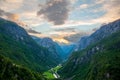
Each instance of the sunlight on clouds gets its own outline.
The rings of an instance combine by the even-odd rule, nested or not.
[[[70,42],[62,37],[63,36],[54,37],[56,36],[51,36],[52,39],[54,39],[52,40],[60,43],[69,44],[70,44]],[[46,37],[50,37],[50,36],[43,34],[39,34],[35,33],[37,34],[33,33],[29,33],[29,35],[37,36],[38,37],[42,38]]]
[[[105,14],[99,18],[91,20],[92,21],[95,23],[108,23],[118,19],[120,19],[120,7],[119,2],[120,4],[120,0],[101,0],[103,1],[99,1],[98,0],[97,5],[98,3],[103,5],[101,8],[101,10],[105,10],[106,12],[106,14]]]
[[[70,42],[63,38],[53,38],[52,37],[53,41],[66,44],[70,44]]]
[[[64,31],[65,32],[61,31],[57,32],[59,31],[55,31],[53,32],[49,32],[49,34],[55,36],[53,35],[57,36],[55,37],[62,36],[60,37],[69,36],[77,33],[75,32],[66,32]]]
[[[0,8],[6,10],[6,11],[10,11],[15,10],[21,7],[23,0],[3,0],[5,1],[1,1],[0,4]]]
[[[71,32],[59,31],[54,32],[56,31],[52,32],[49,33],[51,38],[55,41],[59,42],[60,43],[70,44],[71,42],[65,39],[64,37],[73,35],[77,33],[78,32]]]
[[[12,21],[17,21],[19,19],[19,15],[18,14],[14,14],[10,16],[8,17],[10,17]]]
[[[37,19],[36,12],[32,11],[31,12],[27,12],[21,13],[21,18],[20,19],[24,21],[28,26],[33,27],[34,27],[44,24],[43,21],[44,23],[44,18],[43,20],[42,16],[38,18]]]

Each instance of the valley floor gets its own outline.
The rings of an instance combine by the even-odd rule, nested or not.
[[[43,73],[44,77],[46,77],[48,79],[56,79],[60,78],[60,75],[56,72],[62,67],[61,64],[59,64],[59,65],[53,68],[52,68],[49,70]]]

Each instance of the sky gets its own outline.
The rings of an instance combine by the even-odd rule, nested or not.
[[[80,37],[87,35],[89,35],[98,29],[101,25],[106,24],[115,20],[120,19],[120,0],[0,0],[0,17],[13,21],[17,23],[27,30],[30,35],[32,35],[40,37],[49,37],[53,39],[55,41],[62,43],[71,44],[69,43],[74,43],[78,41],[79,41]]]

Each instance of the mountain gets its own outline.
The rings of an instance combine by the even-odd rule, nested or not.
[[[101,28],[91,35],[89,36],[82,37],[78,44],[78,46],[77,50],[81,50],[84,49],[89,45],[97,41],[99,41],[108,36],[115,32],[120,30],[120,19],[118,20],[117,20],[108,24],[106,24],[102,26],[101,27]]]
[[[54,56],[54,59],[55,57],[57,61],[58,59],[59,63],[63,61],[61,60],[64,60],[64,55],[63,57],[64,52],[59,44],[55,42],[50,38],[46,37],[44,38],[40,38],[33,36],[32,37],[38,44],[39,45],[44,47],[48,49]]]
[[[32,36],[32,37],[39,45],[44,47],[47,48],[48,48],[48,50],[52,53],[53,53],[57,60],[58,59],[61,61],[62,58],[62,61],[66,60],[70,54],[74,51],[75,45],[74,44],[66,45],[68,44],[60,45],[52,40],[52,39],[47,37],[43,38],[39,38],[35,36]],[[60,60],[60,58],[61,58],[61,59]]]
[[[61,47],[64,52],[64,54],[62,55],[66,61],[68,58],[74,50],[76,46],[75,44],[70,44],[68,45],[61,45]]]
[[[0,55],[1,55],[8,58],[14,62],[15,64],[23,66],[30,69],[31,70],[39,72],[42,72],[51,68],[59,64],[58,63],[58,62],[54,56],[54,55],[51,54],[51,52],[49,52],[49,50],[45,48],[38,45],[27,33],[22,27],[13,22],[5,20],[5,19],[0,18]]]
[[[36,73],[29,70],[19,65],[14,64],[13,62],[6,58],[0,55],[0,80],[46,80],[40,73]]]
[[[69,58],[67,62],[63,64],[63,66],[59,71],[59,73],[63,79],[68,80],[119,80],[120,72],[120,39],[120,20],[118,20],[114,22],[109,24],[105,25],[98,30],[90,36],[86,37],[86,38],[90,39],[90,41],[89,46],[87,43],[87,48],[85,45],[84,49],[74,52],[72,54]],[[85,41],[85,42],[89,43],[86,41]],[[94,43],[92,42],[93,40],[94,42]],[[109,31],[109,35],[108,33]],[[86,43],[85,44],[86,46]]]

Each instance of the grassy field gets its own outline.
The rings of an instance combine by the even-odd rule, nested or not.
[[[47,71],[43,73],[44,77],[47,77],[45,78],[52,80],[56,78],[52,75],[55,73],[63,66],[59,65],[55,67],[50,69],[50,70]]]

